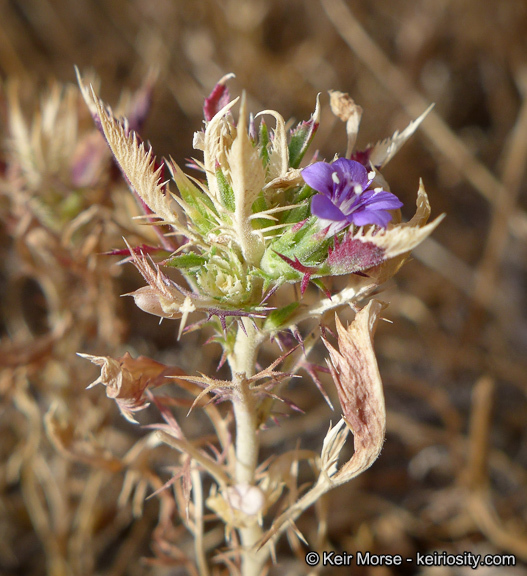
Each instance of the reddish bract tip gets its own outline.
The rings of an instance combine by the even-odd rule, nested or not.
[[[230,97],[228,89],[224,83],[234,75],[230,74],[223,77],[215,86],[208,97],[205,100],[203,108],[204,118],[208,122],[223,108],[229,103]]]

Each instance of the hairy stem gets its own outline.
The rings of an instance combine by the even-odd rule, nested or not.
[[[235,375],[235,380],[237,380],[236,392],[233,400],[236,424],[236,467],[235,476],[237,484],[254,484],[254,473],[257,465],[259,446],[259,440],[256,429],[257,425],[255,400],[252,392],[249,387],[249,383],[243,376]]]
[[[234,349],[228,360],[231,368],[233,381],[235,388],[233,403],[236,427],[236,463],[235,478],[236,484],[255,484],[255,473],[258,462],[259,445],[256,400],[248,380],[255,372],[255,367],[258,349],[261,342],[261,336],[251,321],[244,318],[242,320],[245,331],[239,326]],[[255,520],[254,524],[239,529],[242,546],[242,576],[258,576],[261,572],[269,554],[266,546],[257,552],[255,545],[260,539],[262,535],[262,530]]]
[[[192,488],[194,499],[194,516],[195,524],[194,541],[197,563],[200,576],[209,576],[210,574],[207,564],[203,539],[204,531],[203,508],[203,490],[200,473],[198,469],[195,466],[191,471]]]

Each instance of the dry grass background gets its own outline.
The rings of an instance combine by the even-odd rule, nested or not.
[[[386,136],[420,114],[431,101],[437,105],[418,132],[391,163],[384,175],[411,215],[419,180],[423,177],[435,215],[446,211],[447,218],[383,292],[392,324],[379,327],[376,342],[388,407],[388,433],[382,456],[368,472],[321,503],[328,511],[328,525],[316,526],[308,513],[298,523],[308,540],[338,551],[364,550],[414,557],[417,551],[511,553],[518,559],[516,568],[479,568],[480,574],[527,574],[527,300],[527,177],[527,3],[516,0],[351,1],[337,0],[134,0],[0,0],[0,69],[4,86],[17,77],[25,100],[36,102],[52,78],[72,84],[74,64],[100,75],[103,99],[115,105],[123,88],[137,89],[152,66],[158,71],[151,112],[141,133],[159,155],[171,155],[179,162],[191,155],[192,132],[200,128],[202,99],[223,74],[234,71],[231,94],[247,89],[251,110],[276,109],[286,117],[309,118],[318,92],[323,94],[322,124],[315,143],[325,158],[345,151],[345,130],[329,112],[327,89],[347,91],[364,109],[359,146]],[[98,253],[122,245],[121,236],[142,237],[112,214],[126,202],[118,191],[110,202],[99,189],[82,201],[101,205],[95,217],[87,217],[83,242],[66,246],[60,233],[44,234],[27,207],[8,193],[9,163],[7,101],[3,96],[3,175],[0,199],[0,286],[2,301],[0,356],[0,575],[153,575],[185,573],[162,563],[172,555],[167,540],[185,548],[185,536],[174,527],[154,561],[150,543],[161,506],[155,498],[146,502],[142,517],[132,518],[142,499],[141,466],[125,467],[122,458],[143,432],[124,422],[101,389],[83,390],[96,375],[75,351],[119,355],[128,350],[194,370],[214,367],[214,346],[203,348],[195,333],[176,343],[177,322],[160,326],[117,296],[139,285],[139,278]],[[301,442],[317,450],[332,416],[313,384],[307,378],[293,387],[290,395],[308,414],[290,419],[265,433],[265,450]],[[60,434],[79,443],[92,441],[85,461],[72,461],[50,441],[49,409],[65,418]],[[465,575],[469,568],[353,568],[353,573],[380,576],[392,574]],[[306,568],[283,543],[279,549],[282,564],[272,573],[305,574]],[[158,451],[147,464],[154,469],[170,463],[170,453]],[[117,503],[125,475],[136,494]]]

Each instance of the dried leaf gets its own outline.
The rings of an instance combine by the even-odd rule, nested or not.
[[[341,120],[346,123],[346,130],[348,138],[347,148],[345,157],[350,158],[356,141],[362,116],[363,110],[360,106],[356,104],[349,94],[336,91],[330,91],[330,105],[333,113]]]
[[[185,373],[180,369],[175,367],[170,367],[143,356],[134,359],[127,352],[123,357],[115,359],[107,356],[96,356],[79,353],[78,355],[101,367],[101,376],[87,387],[90,388],[101,382],[105,386],[107,397],[115,400],[123,416],[132,423],[137,423],[132,413],[145,409],[150,404],[145,397],[146,389],[160,386],[167,382],[166,377],[182,375]]]
[[[122,469],[123,465],[120,459],[116,457],[104,446],[92,438],[79,436],[78,432],[78,428],[73,421],[69,418],[66,410],[59,410],[59,402],[55,402],[44,416],[44,422],[45,428],[48,438],[56,450],[64,456],[74,461],[80,462],[98,468],[110,471],[114,473]]]
[[[289,168],[289,151],[285,126],[285,122],[283,118],[278,112],[271,110],[266,110],[257,114],[257,116],[268,114],[274,117],[276,121],[276,126],[271,150],[269,154],[269,163],[268,167],[270,180],[284,177]]]
[[[430,208],[425,190],[421,180],[417,201],[417,210],[414,216],[408,223],[397,225],[391,228],[379,231],[371,228],[365,233],[360,231],[352,237],[364,243],[371,243],[379,248],[384,250],[384,259],[387,260],[402,255],[406,255],[428,237],[435,229],[445,216],[441,215],[428,225],[425,225],[430,213]]]
[[[228,164],[226,155],[226,151],[229,150],[236,135],[236,128],[231,121],[226,120],[226,116],[232,107],[238,102],[239,98],[236,98],[223,107],[207,124],[204,135],[202,131],[195,134],[193,144],[195,148],[203,151],[204,155],[204,166],[207,176],[210,197],[219,201],[220,197],[218,184],[215,175],[218,164],[224,173],[228,173]]]
[[[83,84],[82,79],[77,71],[80,89],[97,125],[102,131],[113,154],[129,186],[145,203],[154,214],[166,223],[173,223],[180,228],[176,213],[171,206],[172,201],[165,184],[161,180],[163,166],[157,166],[151,149],[147,150],[134,131],[126,131],[124,126],[116,120],[111,112],[96,95],[93,88],[89,89]]]
[[[251,264],[257,264],[261,259],[264,248],[262,239],[253,232],[249,219],[252,212],[252,205],[265,184],[265,171],[257,149],[252,145],[246,129],[246,114],[245,97],[242,101],[236,137],[227,155],[231,184],[235,200],[235,228],[238,234],[238,241],[245,259]]]
[[[338,351],[325,339],[322,339],[330,355],[330,369],[338,394],[344,418],[354,437],[354,456],[331,478],[339,483],[346,482],[366,469],[374,462],[381,450],[384,439],[386,417],[382,384],[373,347],[373,336],[379,315],[386,305],[380,301],[372,300],[365,308],[358,313],[355,319],[346,330],[336,316]]]
[[[386,418],[382,385],[373,348],[372,338],[379,315],[386,305],[378,300],[372,300],[363,310],[359,312],[351,325],[345,329],[337,318],[338,351],[324,339],[331,358],[330,369],[337,388],[345,422],[354,435],[354,456],[338,470],[338,457],[345,444],[348,431],[341,422],[330,428],[324,440],[321,458],[321,474],[314,486],[282,514],[274,520],[271,527],[259,542],[259,548],[274,543],[283,532],[299,517],[301,513],[319,500],[323,494],[357,476],[369,467],[379,455],[384,439]]]
[[[434,106],[432,103],[416,120],[411,122],[402,132],[396,131],[392,137],[384,139],[371,146],[368,146],[369,160],[375,167],[383,168],[393,157],[404,144],[413,134]]]

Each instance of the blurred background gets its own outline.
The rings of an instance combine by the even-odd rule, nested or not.
[[[232,71],[231,95],[247,90],[250,110],[275,109],[286,118],[308,119],[321,92],[322,120],[314,145],[327,160],[346,151],[345,129],[329,110],[327,90],[347,91],[364,110],[358,149],[402,129],[434,102],[433,112],[383,172],[392,190],[404,202],[403,217],[412,216],[420,177],[426,186],[434,217],[444,212],[448,217],[379,295],[390,304],[375,339],[388,409],[387,438],[379,461],[366,473],[322,502],[329,516],[321,541],[313,515],[306,513],[297,524],[308,540],[337,551],[365,551],[414,557],[419,552],[514,554],[517,566],[479,568],[479,574],[527,575],[527,187],[527,3],[517,0],[370,0],[366,2],[347,0],[75,0],[0,0],[0,51],[2,148],[0,202],[0,367],[0,575],[85,575],[194,574],[178,551],[186,547],[184,531],[170,525],[170,508],[163,498],[142,503],[148,493],[145,470],[169,463],[166,451],[140,464],[129,453],[145,432],[124,421],[101,387],[84,390],[98,372],[74,352],[110,355],[141,354],[188,369],[215,372],[218,350],[193,333],[177,342],[177,323],[146,316],[119,295],[143,285],[135,271],[102,252],[123,247],[122,236],[137,244],[153,240],[129,219],[135,210],[103,147],[94,142],[93,126],[75,88],[74,64],[88,77],[99,76],[100,96],[122,113],[136,113],[141,134],[159,156],[172,156],[181,166],[192,154],[192,134],[202,126],[202,101],[222,76]],[[291,386],[290,397],[308,414],[290,419],[264,433],[264,453],[297,443],[318,451],[332,414],[309,377]],[[462,576],[471,569],[406,567],[353,567],[354,575],[412,574]],[[279,547],[280,563],[271,574],[307,574],[302,545],[290,548],[285,540]]]

